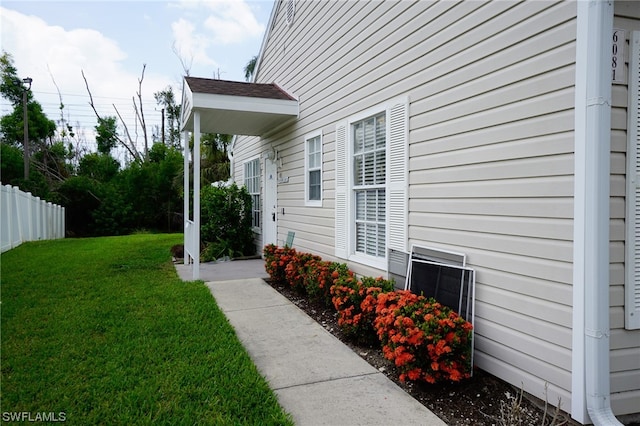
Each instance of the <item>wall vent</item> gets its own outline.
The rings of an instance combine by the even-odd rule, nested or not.
[[[406,277],[408,264],[409,254],[404,252],[391,249],[388,249],[388,273],[389,279],[393,279],[396,283],[394,285],[396,289],[401,289],[406,288]]]
[[[293,22],[295,13],[295,0],[286,0],[286,21],[287,25],[291,26]]]

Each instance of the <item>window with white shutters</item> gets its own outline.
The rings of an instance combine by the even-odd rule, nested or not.
[[[367,264],[382,269],[387,269],[388,249],[406,252],[407,238],[407,196],[408,108],[406,99],[400,99],[370,110],[336,126],[336,221],[335,252],[337,257]]]
[[[640,329],[640,150],[639,146],[640,124],[640,96],[639,92],[640,82],[640,32],[633,32],[630,41],[629,70],[629,84],[628,88],[629,98],[628,121],[627,131],[628,135],[627,164],[627,173],[626,180],[627,184],[626,201],[627,209],[626,222],[627,226],[626,247],[625,309],[625,325],[627,329]]]

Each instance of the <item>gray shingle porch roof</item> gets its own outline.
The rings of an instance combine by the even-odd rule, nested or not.
[[[200,111],[200,133],[219,133],[237,135],[250,135],[259,136],[271,131],[298,117],[299,108],[298,101],[292,96],[274,83],[269,84],[240,82],[192,77],[185,77],[183,86],[181,130],[194,130],[194,111]]]

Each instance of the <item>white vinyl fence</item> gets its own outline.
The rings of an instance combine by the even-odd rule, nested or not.
[[[34,196],[30,193],[25,193],[18,188],[10,185],[0,185],[1,190],[0,197],[0,229],[1,251],[2,253],[28,241],[65,238],[65,208]]]

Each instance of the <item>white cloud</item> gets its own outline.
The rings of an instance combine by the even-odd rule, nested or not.
[[[0,7],[0,38],[3,50],[12,54],[19,78],[30,76],[33,80],[32,89],[37,101],[41,103],[48,117],[54,120],[60,119],[58,93],[52,79],[52,75],[63,97],[63,102],[72,124],[81,123],[85,130],[89,129],[89,137],[95,125],[95,118],[91,109],[88,105],[88,97],[81,71],[85,74],[99,112],[104,115],[116,115],[112,103],[116,104],[128,123],[130,130],[134,127],[132,99],[138,89],[138,81],[143,63],[137,64],[135,70],[126,69],[127,55],[115,41],[92,29],[80,29],[68,30],[59,26],[51,26],[38,17],[25,15],[15,11]],[[142,88],[145,104],[152,105],[154,92],[161,90],[171,83],[166,77],[158,75],[147,69]]]
[[[189,20],[182,18],[172,24],[173,33],[177,48],[189,58],[192,58],[195,64],[216,64],[206,51],[211,48],[217,46],[226,46],[243,43],[248,40],[260,38],[264,31],[264,25],[259,23],[249,5],[243,0],[215,0],[211,1],[195,0],[182,0],[178,3],[173,4],[189,16]]]
[[[220,0],[213,2],[207,3],[212,13],[206,20],[204,24],[207,29],[212,32],[214,37],[213,43],[228,44],[240,43],[248,39],[261,36],[264,30],[264,25],[258,23],[253,13],[250,8],[244,1],[238,0]]]
[[[186,62],[184,65],[189,69],[193,62],[198,65],[210,65],[215,66],[216,62],[207,55],[207,49],[210,45],[210,41],[205,35],[199,34],[195,34],[195,25],[191,22],[181,17],[179,20],[171,24],[173,34],[175,42],[175,50],[180,59]]]

